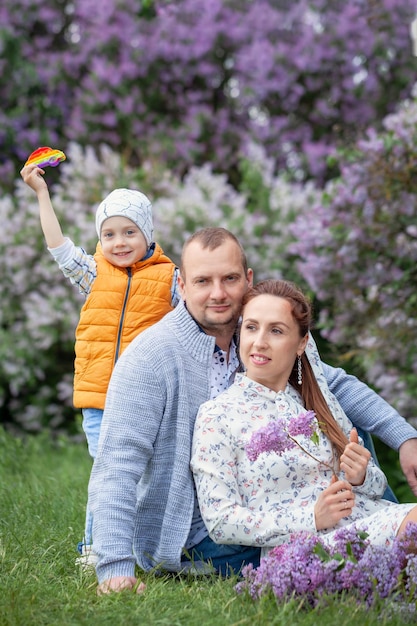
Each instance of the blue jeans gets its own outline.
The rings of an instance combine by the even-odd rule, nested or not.
[[[250,546],[221,544],[217,544],[208,536],[188,552],[190,557],[182,560],[191,561],[205,561],[211,563],[217,572],[225,577],[236,574],[239,574],[243,566],[252,563],[255,568],[259,566],[260,562],[260,548]]]
[[[82,426],[86,436],[90,456],[94,459],[97,453],[98,443],[101,425],[103,414],[103,410],[99,409],[88,408],[82,410],[83,418]],[[78,545],[80,550],[80,545],[91,546],[92,542],[92,534],[93,518],[89,508],[88,500],[87,499],[86,512],[85,529],[83,541]]]

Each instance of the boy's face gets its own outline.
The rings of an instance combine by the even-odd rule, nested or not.
[[[119,267],[123,268],[131,266],[144,257],[148,249],[145,238],[142,232],[136,224],[128,218],[121,216],[114,216],[104,220],[101,230],[100,240],[104,257],[113,265]]]

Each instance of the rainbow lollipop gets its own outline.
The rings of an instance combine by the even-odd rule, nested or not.
[[[54,167],[58,165],[62,161],[66,160],[66,155],[62,151],[48,147],[40,147],[31,153],[25,164],[25,166],[32,164],[35,164],[39,167],[51,166]]]

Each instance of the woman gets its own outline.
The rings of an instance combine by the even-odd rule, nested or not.
[[[253,545],[270,548],[286,541],[291,533],[302,530],[316,532],[331,544],[334,529],[351,524],[368,533],[370,541],[376,544],[390,545],[397,534],[403,532],[408,521],[417,522],[417,507],[412,504],[394,504],[381,498],[387,482],[384,474],[374,463],[369,452],[358,440],[357,432],[328,388],[320,366],[320,359],[309,331],[311,323],[311,308],[307,299],[295,285],[286,281],[266,280],[249,290],[244,300],[240,341],[240,356],[247,371],[238,375],[233,385],[215,399],[202,404],[196,421],[191,465],[194,475],[202,516],[213,540],[219,543]],[[317,420],[318,444],[308,435],[297,435],[297,446],[280,453],[270,451],[248,456],[252,436],[260,429],[283,418],[288,425],[307,410],[314,411]]]

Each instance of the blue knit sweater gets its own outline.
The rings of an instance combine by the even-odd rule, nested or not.
[[[100,582],[114,576],[134,576],[135,562],[146,571],[160,564],[165,570],[176,571],[180,569],[181,552],[189,533],[194,503],[193,481],[189,465],[194,422],[199,406],[210,397],[210,370],[216,338],[202,333],[182,302],[159,322],[139,335],[124,352],[116,365],[109,385],[97,456],[92,471],[89,488],[90,505],[94,518],[94,549],[100,557],[96,572]],[[366,386],[342,370],[323,365],[329,385],[349,417],[355,424],[377,434],[389,445],[396,448],[417,433],[391,407]]]

